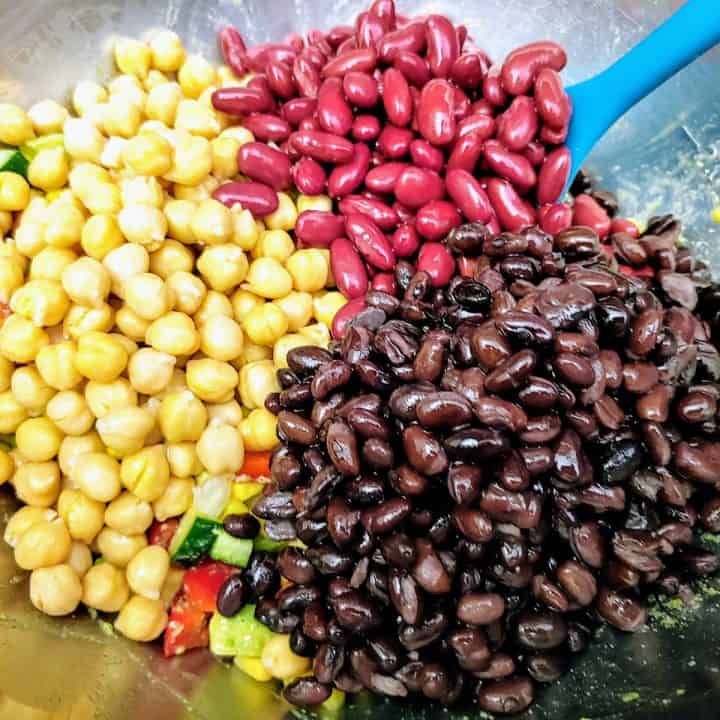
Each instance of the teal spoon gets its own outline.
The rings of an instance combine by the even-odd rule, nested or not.
[[[566,143],[570,150],[572,165],[565,192],[593,147],[612,125],[633,106],[665,81],[720,41],[720,0],[688,0],[683,6],[648,36],[600,74],[566,89],[573,102],[573,111]]]

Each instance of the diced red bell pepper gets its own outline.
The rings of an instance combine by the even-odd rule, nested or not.
[[[243,465],[238,474],[239,475],[247,475],[254,478],[263,477],[270,477],[270,464],[272,452],[267,451],[265,452],[246,452]]]
[[[161,522],[156,520],[150,528],[148,539],[150,545],[159,545],[168,550],[179,523],[178,518],[172,518]]]
[[[184,574],[183,583],[183,590],[189,601],[195,608],[208,613],[216,611],[216,600],[220,587],[228,577],[239,572],[238,568],[218,561],[206,560],[194,567],[189,568]]]
[[[185,592],[179,594],[170,610],[168,624],[164,633],[163,646],[164,656],[169,657],[179,655],[192,648],[207,647],[209,643],[209,632],[208,628],[209,614],[194,605],[189,599]]]

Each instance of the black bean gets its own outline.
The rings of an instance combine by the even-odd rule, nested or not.
[[[345,662],[345,649],[340,645],[336,645],[325,643],[319,647],[316,655],[313,660],[313,672],[315,676],[320,682],[327,683],[331,683],[337,678],[341,671]]]
[[[645,624],[647,617],[647,612],[645,607],[637,601],[605,587],[601,587],[598,594],[597,610],[602,618],[615,627],[626,632],[634,632]]]
[[[437,392],[421,400],[416,407],[417,420],[426,428],[451,428],[468,423],[472,416],[472,409],[469,402],[461,395],[455,392]]]
[[[446,569],[429,541],[420,538],[416,539],[416,559],[412,573],[414,578],[425,591],[431,594],[445,594],[449,592],[451,587],[451,579]]]
[[[532,683],[528,678],[520,677],[514,677],[505,680],[501,680],[481,685],[478,690],[478,704],[481,709],[490,712],[500,714],[515,714],[523,711],[532,703],[534,695]]]
[[[360,459],[355,434],[348,424],[339,419],[330,423],[327,432],[327,438],[326,442],[328,454],[331,460],[339,472],[348,475],[357,475],[360,470]]]
[[[567,659],[561,655],[544,653],[532,656],[527,659],[526,665],[528,674],[535,680],[542,683],[550,683],[560,679],[567,669]]]
[[[309,374],[317,370],[324,364],[333,360],[332,356],[327,350],[314,346],[305,346],[289,350],[287,360],[289,368],[296,373],[301,374]]]
[[[516,636],[518,641],[522,646],[532,650],[547,650],[557,647],[563,643],[567,637],[567,624],[563,617],[555,613],[541,611],[533,613],[525,613],[517,620]]]
[[[283,696],[290,704],[298,706],[313,706],[321,704],[330,697],[332,689],[331,685],[323,684],[313,678],[303,677],[293,681],[283,689]]]
[[[287,547],[278,554],[277,561],[277,566],[281,575],[292,582],[302,585],[306,585],[312,583],[316,577],[316,572],[311,562],[306,558],[304,553],[300,548],[294,547]]]
[[[411,575],[404,569],[392,568],[389,573],[389,581],[388,585],[389,597],[399,616],[410,625],[416,625],[422,617],[423,611],[423,599],[417,584]]]
[[[411,651],[420,649],[432,643],[443,635],[449,624],[446,614],[441,611],[435,611],[418,624],[406,625],[402,626],[398,634],[399,639],[402,645],[407,649]]]
[[[226,617],[232,617],[238,613],[242,608],[245,602],[245,590],[243,581],[240,574],[235,574],[227,578],[220,587],[217,598],[217,608],[219,613]]]
[[[293,495],[289,492],[275,492],[274,494],[262,496],[255,503],[253,507],[253,513],[257,516],[264,519],[288,519],[293,518],[297,515],[297,511],[293,503]]]
[[[384,502],[369,510],[364,511],[361,518],[363,525],[369,533],[377,535],[383,535],[394,531],[408,516],[412,508],[410,501],[406,498],[394,498]]]
[[[223,521],[223,527],[226,532],[236,538],[251,539],[256,537],[260,529],[260,525],[257,519],[248,513],[243,514],[231,514],[226,516]]]
[[[292,442],[304,445],[310,445],[314,443],[316,438],[316,430],[312,423],[300,415],[291,411],[283,410],[278,414],[278,430],[280,437]]]
[[[339,552],[333,548],[320,546],[311,548],[306,551],[306,555],[317,571],[323,575],[337,575],[349,573],[353,567],[353,560],[349,555]]]

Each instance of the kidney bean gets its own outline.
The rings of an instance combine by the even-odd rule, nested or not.
[[[249,70],[259,73],[264,72],[266,65],[271,62],[282,63],[292,63],[299,50],[293,47],[289,44],[273,43],[262,43],[248,49],[245,55],[245,61]]]
[[[389,120],[392,124],[398,127],[403,127],[409,124],[413,113],[413,105],[407,80],[399,70],[391,67],[385,70],[383,77],[383,104]]]
[[[351,71],[345,74],[343,78],[343,90],[349,101],[354,105],[360,108],[373,108],[377,103],[380,95],[377,80],[371,75],[364,72]]]
[[[522,152],[537,135],[539,122],[536,108],[533,100],[525,96],[519,96],[514,99],[510,105],[497,119],[497,138],[509,151]]]
[[[331,134],[318,131],[299,131],[292,134],[289,140],[291,147],[301,154],[306,155],[320,162],[333,163],[346,163],[351,161],[355,150],[353,144],[346,139]]]
[[[308,52],[311,48],[306,48],[294,59],[292,70],[294,81],[302,96],[313,98],[317,98],[321,83],[321,79],[318,64],[310,59],[314,54]]]
[[[468,90],[473,90],[481,87],[484,78],[488,71],[490,66],[490,62],[487,56],[481,51],[475,51],[460,55],[453,64],[450,71],[450,77],[458,86]]]
[[[328,191],[331,197],[342,197],[350,194],[356,190],[362,183],[366,175],[370,165],[370,151],[367,145],[358,142],[355,146],[353,159],[349,163],[338,165],[331,171],[328,181]]]
[[[448,170],[446,177],[447,192],[469,222],[486,222],[492,213],[492,209],[489,198],[476,179],[465,169],[456,168]]]
[[[458,138],[454,145],[447,163],[447,171],[448,175],[451,171],[462,170],[468,172],[471,176],[482,153],[484,141],[479,133],[475,132],[470,132]],[[453,191],[450,188],[450,183],[446,177],[446,181],[448,184],[448,193],[452,195]],[[480,184],[473,176],[473,181],[477,183],[477,187],[481,190]],[[460,206],[460,201],[456,200],[454,201]],[[477,220],[482,222],[482,218]],[[465,203],[469,202],[465,199]]]
[[[560,203],[550,205],[543,205],[538,212],[538,218],[541,229],[551,235],[556,235],[568,229],[572,224],[572,209],[569,207]]]
[[[345,228],[344,218],[325,211],[308,210],[302,212],[297,218],[295,230],[296,237],[302,241],[305,246],[316,247],[327,247],[336,240],[342,237]]]
[[[382,37],[385,31],[383,21],[376,17],[370,13],[362,13],[359,17],[357,33],[357,38],[359,47],[364,48],[374,48]]]
[[[541,167],[538,176],[537,199],[538,203],[553,203],[558,201],[567,182],[571,166],[571,160],[570,151],[565,147],[561,147],[550,152]],[[570,209],[561,205],[563,213],[570,214]],[[546,216],[546,221],[550,219]]]
[[[422,89],[416,111],[415,117],[420,134],[431,144],[440,146],[449,144],[455,137],[456,128],[455,111],[455,96],[453,88],[446,80],[436,79],[427,83]]]
[[[445,595],[451,590],[451,579],[438,555],[429,541],[418,537],[415,541],[416,549],[416,560],[412,570],[412,576],[420,587],[431,595]]]
[[[453,66],[459,55],[458,39],[453,25],[446,17],[439,15],[429,15],[426,21],[427,39],[427,59],[434,77],[444,78],[448,77]]]
[[[336,77],[341,77],[351,72],[370,73],[374,70],[377,64],[377,54],[374,48],[370,47],[361,47],[338,55],[327,63],[322,69],[321,74],[323,78]]]
[[[491,178],[487,185],[487,195],[503,229],[512,231],[516,231],[533,224],[535,220],[535,214],[531,206],[520,197],[512,185],[506,180],[498,178]]]
[[[213,193],[213,198],[230,208],[239,203],[243,208],[248,210],[256,217],[263,217],[275,211],[278,206],[278,196],[271,187],[257,182],[228,182],[219,186]]]
[[[404,128],[400,128],[390,125],[386,125],[381,132],[378,141],[378,149],[384,157],[393,160],[400,159],[408,154],[410,145],[414,136],[411,130]]]
[[[371,169],[368,173],[365,179],[365,184],[368,189],[374,192],[382,194],[390,193],[394,192],[397,182],[406,169],[411,167],[408,163],[398,162],[389,162],[380,165]]]
[[[265,69],[266,80],[271,91],[278,97],[284,100],[289,100],[293,98],[297,95],[297,90],[291,69],[287,64],[276,62],[269,62]]]
[[[607,213],[591,195],[581,194],[575,198],[573,208],[573,223],[576,225],[589,227],[593,229],[601,239],[607,237],[610,231],[611,220]]]
[[[418,88],[422,88],[432,77],[428,63],[426,60],[415,53],[407,51],[399,51],[394,54],[392,61],[393,67],[403,75],[409,84]]]
[[[427,43],[425,22],[419,21],[415,21],[409,23],[403,27],[385,34],[378,44],[378,55],[380,59],[385,62],[391,62],[399,51],[405,51],[415,53],[422,53],[426,48]]]
[[[534,186],[537,180],[534,169],[529,161],[522,155],[506,150],[498,140],[488,140],[484,147],[484,157],[490,169],[500,176],[508,180],[521,192],[526,192]]]
[[[434,147],[426,140],[416,139],[410,145],[410,153],[414,164],[421,167],[437,172],[439,172],[443,169],[445,162],[443,154],[440,150]]]
[[[373,266],[381,270],[390,270],[395,264],[395,256],[389,242],[375,223],[368,217],[357,212],[346,217],[346,229],[348,236],[365,260]]]
[[[247,70],[244,58],[247,52],[245,43],[241,35],[237,29],[231,26],[225,26],[219,33],[218,37],[223,58],[225,62],[231,69],[236,76],[241,77],[246,74]]]
[[[644,625],[647,619],[647,611],[642,605],[633,599],[602,586],[598,593],[597,609],[601,617],[610,624],[617,628],[626,632],[634,632]]]
[[[546,67],[538,73],[534,83],[534,97],[539,114],[545,124],[555,129],[563,129],[570,121],[571,108],[570,100],[563,88],[562,81],[558,72],[552,68]]]
[[[343,89],[343,81],[339,78],[332,77],[325,80],[320,88],[318,95],[317,115],[320,126],[323,130],[336,135],[345,135],[350,131],[353,121],[352,111],[344,96]]]
[[[313,116],[317,106],[317,100],[314,98],[294,98],[284,103],[281,109],[281,114],[287,122],[296,128],[304,120]]]
[[[420,472],[426,475],[435,475],[445,472],[449,463],[445,452],[437,439],[418,425],[409,425],[403,432],[403,446],[409,463]]]
[[[266,113],[273,109],[274,102],[270,93],[256,88],[230,87],[218,88],[213,93],[211,99],[214,109],[233,115],[248,115],[252,113]]]
[[[524,157],[536,168],[542,165],[547,155],[545,147],[542,143],[534,140],[531,140],[523,151]]]
[[[275,115],[258,113],[254,113],[245,117],[243,121],[243,126],[250,130],[256,138],[265,142],[282,142],[287,140],[292,131],[290,124],[282,118]]]
[[[461,223],[460,215],[452,203],[445,201],[431,201],[422,207],[417,213],[415,225],[417,231],[424,239],[435,241],[443,239],[453,228],[458,227]]]
[[[377,139],[381,132],[380,122],[377,117],[370,115],[359,115],[354,118],[351,130],[351,135],[356,141],[367,142]]]
[[[489,105],[496,107],[504,107],[507,103],[507,94],[504,89],[500,77],[501,67],[498,65],[492,65],[483,79],[482,88],[483,99],[487,101]]]
[[[506,91],[514,95],[523,95],[529,91],[541,71],[547,68],[558,71],[563,69],[567,61],[567,56],[563,48],[556,43],[549,41],[541,41],[528,44],[511,52],[506,59],[502,68],[502,82]]]
[[[368,216],[382,230],[386,232],[391,230],[397,226],[398,222],[398,217],[395,210],[380,200],[373,199],[360,195],[348,195],[339,202],[339,208],[341,213],[346,216],[357,213]]]
[[[477,692],[478,706],[485,711],[500,714],[514,714],[522,712],[532,703],[534,696],[533,686],[530,679],[523,677],[515,677],[504,680],[498,680],[480,685]]]
[[[445,246],[436,242],[425,242],[421,247],[418,256],[417,266],[419,271],[424,271],[428,273],[431,283],[433,287],[440,287],[446,284],[454,272],[455,262],[452,256]]]

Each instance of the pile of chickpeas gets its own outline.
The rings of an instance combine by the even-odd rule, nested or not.
[[[278,193],[278,210],[259,220],[237,204],[231,210],[211,197],[220,182],[238,178],[237,150],[254,135],[212,107],[211,94],[217,87],[248,82],[196,55],[188,55],[175,33],[162,30],[146,41],[119,40],[113,50],[120,74],[107,84],[81,81],[72,95],[72,111],[49,99],[25,111],[12,104],[0,104],[0,142],[17,147],[39,136],[49,136],[28,166],[28,181],[14,172],[0,172],[0,299],[6,316],[0,328],[0,434],[15,436],[0,454],[0,483],[10,483],[22,505],[4,531],[19,567],[30,571],[30,601],[49,615],[71,614],[80,604],[117,615],[114,627],[132,640],[150,641],[167,626],[167,607],[179,585],[180,571],[172,567],[166,549],[147,543],[150,524],[182,515],[193,504],[193,490],[205,479],[239,472],[246,452],[271,450],[277,443],[275,417],[263,407],[266,394],[279,390],[274,370],[285,366],[288,350],[305,344],[328,345],[333,317],[346,301],[334,287],[327,250],[296,248],[291,234],[300,211],[331,209],[330,197]],[[62,144],[49,137],[61,132]]]

